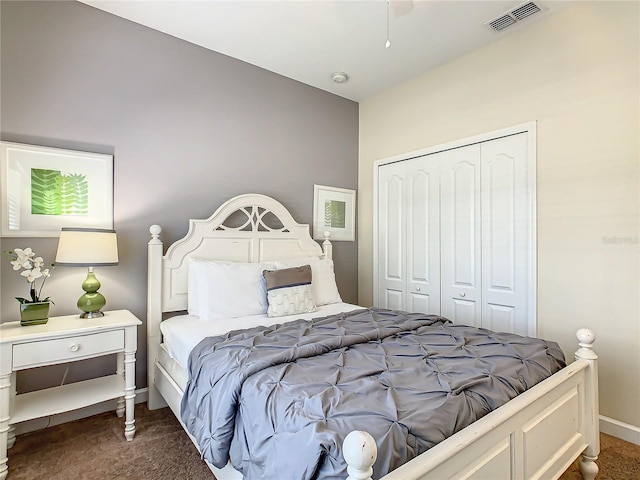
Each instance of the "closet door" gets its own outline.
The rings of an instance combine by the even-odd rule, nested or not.
[[[481,249],[481,200],[480,189],[481,179],[480,144],[443,151],[436,156],[440,158],[441,180],[441,308],[442,315],[462,324],[482,326]]]
[[[440,314],[440,308],[439,189],[439,162],[433,160],[429,155],[405,161],[381,166],[378,170],[378,272],[378,298],[377,305],[384,308],[398,309],[414,312]]]
[[[378,295],[377,306],[397,310],[402,310],[406,309],[405,297],[407,277],[406,273],[405,250],[406,240],[405,229],[406,221],[405,204],[406,186],[405,173],[406,167],[404,162],[382,165],[378,170],[378,273]]]
[[[378,213],[377,247],[378,269],[375,273],[378,283],[376,304],[382,307],[443,315],[458,323],[527,335],[535,335],[535,220],[532,215],[535,190],[530,186],[535,170],[535,157],[529,158],[529,133],[524,132],[384,165],[378,167]]]
[[[481,147],[482,237],[482,326],[497,331],[505,331],[528,335],[528,296],[530,272],[534,265],[529,265],[530,251],[530,210],[528,186],[527,136],[523,133],[483,143]]]
[[[406,310],[413,312],[440,314],[440,267],[439,224],[440,220],[439,189],[439,162],[431,155],[406,161],[406,243],[407,280],[406,299]]]

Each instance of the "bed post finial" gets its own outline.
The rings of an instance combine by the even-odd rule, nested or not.
[[[584,328],[577,331],[576,336],[578,340],[580,348],[575,354],[576,358],[581,358],[589,360],[595,360],[598,358],[593,350],[593,346],[595,342],[595,336],[594,332],[588,329]]]
[[[579,462],[579,467],[584,480],[594,480],[599,470],[598,465],[594,462],[597,460],[600,450],[599,425],[598,373],[597,356],[593,350],[593,346],[596,338],[594,332],[588,329],[580,329],[576,334],[580,347],[575,354],[575,359],[589,362],[589,367],[586,372],[585,387],[586,394],[585,403],[586,417],[585,426],[585,439],[588,446],[584,451]]]
[[[332,245],[330,240],[331,232],[327,231],[323,231],[324,240],[322,246],[324,253],[324,258],[327,259],[332,259]]]
[[[374,438],[368,433],[364,431],[356,431],[349,432],[343,443],[343,455],[347,465],[348,480],[371,480],[371,476],[373,472],[373,465],[377,457],[377,447]]]
[[[160,242],[159,236],[160,236],[162,230],[160,226],[155,224],[151,226],[150,225],[149,231],[152,237],[152,238],[149,243],[155,244],[159,242]]]

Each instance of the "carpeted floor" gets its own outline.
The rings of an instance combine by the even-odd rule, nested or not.
[[[9,474],[6,480],[152,480],[210,480],[214,478],[181,426],[168,408],[149,411],[145,404],[138,404],[135,411],[136,419],[136,434],[133,442],[127,442],[124,437],[124,419],[110,412],[18,436],[14,447],[9,450]]]
[[[640,446],[626,442],[617,438],[601,433],[600,437],[601,443],[601,451],[597,463],[600,469],[598,474],[595,480],[640,480]],[[577,463],[577,460],[560,478],[560,480],[582,480]]]
[[[112,480],[213,480],[213,476],[199,456],[195,448],[169,409],[149,411],[144,404],[137,404],[136,409],[136,435],[133,442],[126,442],[123,435],[124,423],[111,412],[22,435],[17,438],[15,446],[9,450],[9,475],[7,480]],[[599,461],[600,469],[598,480],[640,480],[640,447],[603,434]],[[565,480],[577,480],[581,477],[575,464],[560,479]]]

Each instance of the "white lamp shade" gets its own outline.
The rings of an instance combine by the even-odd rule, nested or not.
[[[106,266],[118,264],[118,258],[117,239],[115,230],[70,228],[63,228],[60,234],[59,241],[55,263],[62,266]]]

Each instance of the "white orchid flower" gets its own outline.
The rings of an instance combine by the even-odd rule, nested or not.
[[[47,279],[51,274],[54,266],[51,265],[52,268],[43,268],[45,264],[44,260],[41,256],[37,256],[30,247],[24,249],[18,248],[3,252],[12,255],[12,259],[11,264],[14,271],[25,269],[19,274],[26,279],[29,284],[29,294],[27,298],[19,297],[14,297],[22,304],[44,301],[51,301],[49,297],[42,299],[42,290]],[[39,288],[36,284],[37,279],[42,279]]]
[[[24,249],[16,248],[13,250],[19,259],[28,260],[29,260],[36,255],[35,254],[30,247],[28,247]]]
[[[19,248],[14,249],[14,253],[17,257],[11,262],[14,271],[22,268],[29,269],[31,268],[31,258],[35,255],[33,251],[29,247],[23,250]]]
[[[43,275],[39,267],[35,268],[31,269],[33,270],[26,270],[21,273],[21,276],[27,277],[26,278],[29,283],[33,283],[37,278],[41,278]]]
[[[13,270],[16,271],[21,269],[22,268],[29,268],[30,266],[29,262],[24,263],[26,262],[20,260],[20,259],[15,258],[17,259],[11,261],[11,265],[13,266]]]

